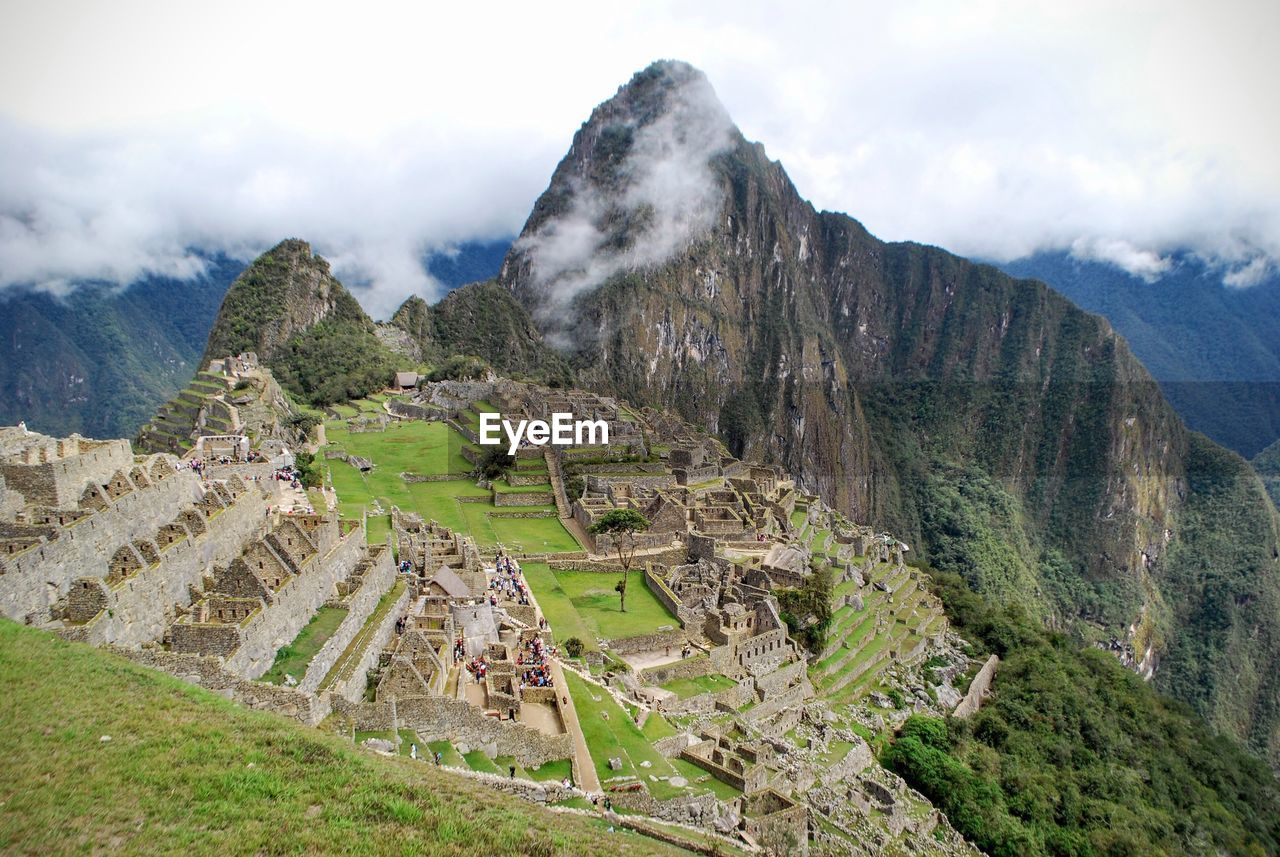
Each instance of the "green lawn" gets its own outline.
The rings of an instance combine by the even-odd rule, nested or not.
[[[291,674],[296,681],[301,681],[311,660],[332,636],[349,612],[345,608],[321,607],[293,641],[279,650],[272,666],[260,679],[266,682],[282,685],[286,674]]]
[[[439,752],[442,757],[441,761],[443,765],[458,767],[467,767],[466,760],[460,755],[450,741],[445,740],[428,743],[428,749],[432,754]]]
[[[608,692],[588,683],[572,672],[565,672],[585,739],[601,781],[618,776],[635,776],[643,780],[652,795],[659,801],[691,793],[712,792],[725,799],[738,797],[740,792],[707,776],[705,771],[681,759],[666,759],[652,746],[653,736],[674,731],[658,713],[650,714],[643,731],[637,727],[632,716],[617,704]],[[651,775],[659,777],[681,776],[689,781],[689,786],[680,788],[661,780],[650,780]],[[609,756],[621,757],[623,767],[616,772],[608,767]],[[645,761],[649,762],[648,768],[641,765]]]
[[[331,445],[340,446],[349,453],[371,459],[377,466],[366,474],[340,460],[327,461],[328,471],[338,495],[340,512],[344,518],[359,518],[363,510],[373,506],[375,498],[389,514],[392,505],[472,536],[482,549],[491,550],[500,546],[513,552],[556,553],[582,550],[580,545],[556,517],[532,518],[489,517],[495,509],[491,502],[461,503],[458,498],[492,498],[490,490],[477,487],[469,477],[444,481],[406,483],[399,474],[406,472],[430,475],[464,474],[471,469],[458,450],[466,441],[443,422],[410,421],[392,424],[386,432],[350,433],[338,423],[330,423],[327,432]],[[371,516],[367,537],[370,543],[384,543],[390,526],[389,516]],[[555,511],[553,505],[528,508]],[[534,485],[530,490],[547,490]]]
[[[519,800],[501,799],[487,788],[424,763],[375,755],[353,747],[347,737],[306,727],[278,715],[248,709],[213,693],[84,645],[69,643],[48,633],[0,619],[0,724],[0,757],[5,775],[0,797],[0,853],[247,854],[522,854],[607,855],[676,853],[654,840],[606,834],[586,819],[553,813]]]
[[[558,571],[554,573],[557,583],[587,626],[605,639],[614,639],[653,633],[661,626],[668,625],[679,628],[679,621],[657,599],[644,583],[643,572],[629,574],[625,613],[620,610],[618,593],[613,589],[621,578],[621,573]]]
[[[691,678],[677,679],[660,686],[674,693],[682,699],[710,692],[714,693],[734,687],[737,683],[733,680],[722,675],[713,674]]]
[[[529,586],[552,630],[557,644],[563,647],[564,641],[572,637],[580,638],[587,650],[594,651],[598,649],[594,631],[586,625],[567,594],[559,585],[556,576],[546,563],[524,562],[521,567]]]

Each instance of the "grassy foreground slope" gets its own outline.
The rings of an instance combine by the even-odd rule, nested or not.
[[[245,709],[220,697],[100,651],[0,620],[0,796],[0,853],[95,853],[103,850],[148,853],[592,854],[667,854],[659,843],[627,833],[609,833],[593,819],[556,814],[499,794],[420,762],[382,758],[357,750],[343,740],[272,715]]]

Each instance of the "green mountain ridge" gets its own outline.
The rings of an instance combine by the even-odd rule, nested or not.
[[[1167,270],[1150,282],[1103,262],[1078,259],[1065,252],[1046,252],[998,265],[1013,276],[1041,279],[1086,309],[1106,316],[1160,383],[1167,398],[1189,426],[1249,458],[1280,436],[1280,279],[1273,275],[1247,288],[1231,288],[1222,283],[1223,271],[1188,252],[1169,253]]]
[[[0,425],[25,421],[32,429],[62,436],[76,432],[89,437],[132,436],[159,404],[177,393],[193,374],[221,297],[242,266],[233,260],[213,256],[204,275],[189,281],[150,276],[125,289],[92,283],[78,285],[63,297],[31,289],[9,289],[0,296]]]
[[[377,338],[374,324],[347,289],[331,274],[328,262],[312,252],[309,243],[290,238],[258,257],[228,289],[209,335],[201,366],[216,358],[254,351],[283,387],[308,404],[320,406],[363,396],[388,384],[397,359]]]
[[[1088,314],[1039,282],[1020,280],[930,246],[880,242],[847,215],[815,211],[796,191],[781,166],[732,128],[728,146],[709,156],[709,173],[721,203],[707,227],[658,262],[630,263],[655,218],[653,207],[627,208],[638,192],[636,139],[710,90],[701,73],[681,63],[659,63],[638,74],[582,126],[521,233],[498,278],[571,360],[579,385],[643,404],[667,406],[724,437],[735,454],[780,462],[840,510],[907,538],[922,557],[943,570],[959,572],[985,595],[1023,603],[1043,620],[1092,641],[1115,638],[1125,660],[1195,707],[1214,726],[1242,738],[1280,765],[1280,576],[1280,522],[1258,479],[1242,459],[1185,428],[1150,375],[1104,319]],[[600,236],[592,258],[547,274],[539,270],[538,246],[584,210]],[[585,288],[574,288],[583,271],[607,274]]]

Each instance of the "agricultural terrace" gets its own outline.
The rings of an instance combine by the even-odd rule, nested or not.
[[[376,467],[365,473],[341,459],[325,460],[327,476],[338,493],[339,511],[344,518],[356,519],[368,511],[368,538],[371,543],[385,542],[389,532],[392,505],[472,536],[483,551],[501,548],[518,553],[556,553],[582,550],[580,545],[558,520],[554,505],[496,508],[492,502],[493,490],[478,487],[470,474],[472,467],[461,451],[472,444],[443,422],[394,421],[384,431],[350,431],[342,419],[326,422],[327,446],[372,461]],[[406,482],[403,473],[432,477],[454,477],[442,481]],[[529,513],[544,513],[548,517],[524,517]]]

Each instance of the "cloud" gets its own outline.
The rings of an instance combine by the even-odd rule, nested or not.
[[[316,0],[302,16],[286,4],[222,4],[67,3],[16,4],[0,17],[0,280],[63,288],[88,277],[126,283],[141,273],[187,274],[200,266],[192,248],[247,257],[290,235],[311,240],[377,315],[414,290],[432,298],[434,286],[415,262],[422,251],[474,238],[516,235],[583,116],[656,56],[680,57],[703,69],[746,138],[763,141],[817,208],[851,213],[884,239],[931,242],[960,253],[1001,260],[1049,249],[1131,246],[1131,265],[1189,250],[1222,264],[1232,284],[1247,285],[1256,259],[1280,260],[1280,112],[1266,107],[1280,102],[1280,4],[1241,0],[1147,0],[1009,4],[1000,0],[825,3],[781,16],[772,3],[711,1],[693,7],[661,0],[600,15],[596,5],[570,0],[556,17],[528,4],[503,8],[386,3],[353,15],[348,6]],[[544,243],[543,264],[573,286],[573,264],[600,236],[588,198],[576,219]],[[651,192],[692,175],[676,150],[672,173],[650,170]],[[689,228],[676,217],[655,228],[657,254]],[[475,31],[485,35],[485,57],[475,54]]]
[[[1257,285],[1270,275],[1274,268],[1274,264],[1272,260],[1264,256],[1257,256],[1244,265],[1229,271],[1223,277],[1223,282],[1226,287],[1237,289],[1247,288]]]
[[[577,294],[600,285],[621,271],[658,265],[712,227],[722,204],[722,189],[710,166],[712,159],[732,147],[734,126],[705,77],[681,66],[663,68],[662,74],[675,82],[663,89],[663,102],[657,115],[638,122],[632,115],[599,115],[591,120],[600,134],[627,141],[626,152],[608,180],[572,178],[568,210],[543,222],[534,233],[521,237],[515,247],[528,258],[534,284],[548,300],[540,309],[545,318],[555,319]]]
[[[423,255],[471,239],[511,235],[518,230],[524,209],[543,183],[539,173],[554,156],[551,146],[521,155],[512,139],[492,134],[455,149],[456,139],[442,150],[437,139],[413,129],[369,147],[322,143],[266,122],[224,128],[216,135],[194,134],[187,128],[167,129],[144,140],[112,134],[53,134],[0,122],[0,288],[24,283],[59,293],[76,281],[94,280],[125,285],[149,273],[186,280],[204,271],[203,255],[221,252],[247,261],[285,237],[309,239],[374,316],[385,317],[411,292],[435,300],[441,291],[422,266]]]
[[[1074,258],[1085,260],[1107,262],[1134,276],[1142,279],[1149,283],[1155,282],[1172,267],[1172,261],[1150,250],[1140,249],[1121,239],[1095,239],[1078,239],[1072,243],[1071,254]]]

